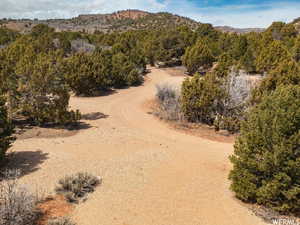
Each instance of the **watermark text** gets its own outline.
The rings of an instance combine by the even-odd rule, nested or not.
[[[300,225],[300,222],[292,219],[276,219],[272,220],[273,225]]]

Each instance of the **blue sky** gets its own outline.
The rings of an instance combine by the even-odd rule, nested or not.
[[[245,0],[241,1],[235,0],[0,0],[0,17],[17,18],[68,18],[77,16],[78,14],[95,13],[108,13],[124,9],[139,9],[153,12],[166,11],[189,17],[201,22],[211,23],[218,26],[225,25],[242,28],[247,27],[267,27],[274,21],[280,21],[289,22],[300,16],[300,0],[289,0],[285,1],[279,0]]]

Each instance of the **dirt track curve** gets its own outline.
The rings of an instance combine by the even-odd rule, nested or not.
[[[230,167],[228,157],[233,151],[232,144],[215,142],[185,134],[171,129],[148,113],[144,103],[155,95],[155,85],[164,82],[180,82],[183,77],[171,77],[165,71],[153,68],[143,86],[120,90],[116,93],[106,96],[91,98],[71,98],[71,107],[80,109],[83,114],[100,112],[106,115],[101,118],[92,118],[83,121],[91,126],[70,137],[45,139],[41,138],[36,138],[17,140],[12,148],[24,157],[30,157],[22,166],[26,173],[21,179],[24,183],[41,188],[47,193],[53,191],[58,179],[65,175],[81,171],[88,171],[103,178],[103,184],[89,198],[86,202],[78,205],[72,215],[78,225],[259,225],[264,224],[261,219],[256,217],[238,201],[233,198],[232,193],[228,190],[229,184],[227,178]]]

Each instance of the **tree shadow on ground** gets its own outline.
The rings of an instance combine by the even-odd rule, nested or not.
[[[64,125],[52,124],[46,124],[39,126],[27,120],[20,120],[18,121],[14,121],[14,124],[16,128],[16,133],[17,137],[19,137],[29,132],[31,133],[26,136],[42,136],[40,137],[48,136],[53,137],[51,136],[56,136],[55,134],[56,132],[59,137],[60,133],[63,136],[71,136],[73,135],[66,132],[73,131],[78,131],[88,129],[92,127],[90,124],[80,121],[73,123]]]
[[[118,93],[116,89],[111,89],[107,90],[102,91],[104,90],[102,90],[96,91],[92,93],[88,94],[83,94],[75,95],[75,97],[84,98],[88,98],[99,97],[112,95]]]
[[[109,116],[103,113],[99,112],[91,112],[93,113],[89,113],[82,115],[82,119],[85,120],[96,120],[108,118]]]
[[[49,157],[47,156],[50,155],[39,150],[35,151],[27,151],[13,152],[8,155],[8,162],[6,168],[6,169],[10,170],[11,169],[15,169],[20,170],[20,176],[23,176],[34,172],[40,169],[40,165],[44,163]]]
[[[76,131],[88,129],[93,127],[89,124],[81,121],[79,122],[72,124],[64,126],[48,127],[44,127],[47,128],[63,129],[70,131]]]
[[[103,91],[98,94],[97,96],[99,97],[103,96],[107,96],[119,93],[116,91],[118,90],[112,89],[104,91]]]

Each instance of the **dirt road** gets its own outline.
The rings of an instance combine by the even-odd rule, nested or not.
[[[91,126],[70,137],[50,139],[34,138],[16,141],[13,148],[22,156],[29,157],[22,165],[26,173],[21,179],[25,183],[43,188],[47,193],[53,191],[58,179],[65,175],[81,171],[88,171],[103,178],[103,184],[89,198],[86,202],[77,206],[72,216],[78,225],[259,225],[264,223],[236,200],[228,189],[229,185],[227,178],[230,167],[228,157],[233,151],[232,144],[215,142],[188,135],[171,129],[148,113],[144,103],[154,97],[155,91],[155,84],[165,82],[180,82],[183,77],[171,77],[164,70],[152,69],[144,86],[121,90],[116,93],[107,96],[91,98],[71,98],[71,107],[80,109],[82,113],[91,115],[84,122]],[[103,115],[98,117],[100,111]]]

